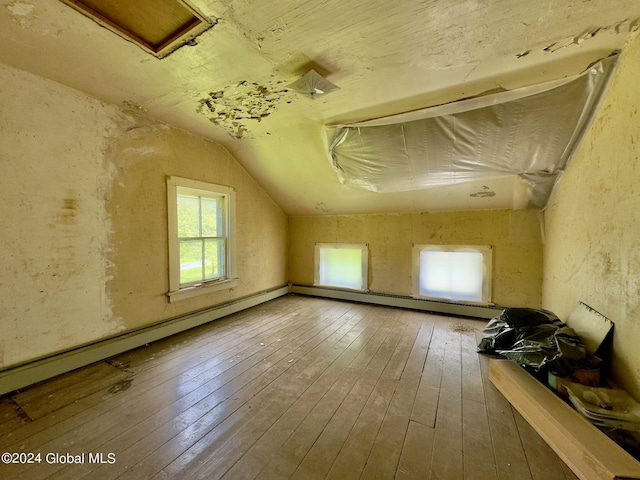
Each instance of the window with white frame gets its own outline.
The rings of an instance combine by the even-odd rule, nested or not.
[[[415,245],[413,249],[413,297],[455,302],[481,304],[491,304],[491,288],[492,250],[490,246]]]
[[[317,243],[315,249],[315,285],[334,287],[356,290],[368,290],[368,245],[361,244]]]
[[[171,301],[234,286],[238,283],[233,277],[234,257],[234,242],[235,190],[229,187],[176,177],[168,177],[167,184],[169,242],[169,272],[170,290],[169,294]]]

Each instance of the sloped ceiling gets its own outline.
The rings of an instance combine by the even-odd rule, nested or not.
[[[0,62],[58,81],[109,102],[136,107],[161,120],[224,144],[272,197],[289,215],[360,213],[497,208],[513,208],[516,178],[505,178],[489,183],[477,182],[396,193],[377,193],[341,185],[329,161],[322,126],[363,120],[450,102],[496,90],[512,89],[579,73],[597,60],[620,48],[640,24],[640,3],[635,0],[575,0],[566,2],[518,0],[412,0],[403,2],[339,0],[315,2],[280,0],[273,2],[194,0],[190,3],[217,24],[188,45],[160,60],[56,0],[0,0]],[[285,88],[313,67],[341,89],[324,96],[306,97]]]

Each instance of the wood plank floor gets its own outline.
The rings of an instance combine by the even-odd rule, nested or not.
[[[0,452],[40,453],[40,463],[0,465],[0,478],[44,479],[117,478],[138,479],[195,478],[218,479],[505,479],[576,479],[574,475],[488,381],[488,358],[475,353],[479,335],[486,322],[406,310],[290,295],[0,398]],[[67,453],[76,463],[65,462]]]

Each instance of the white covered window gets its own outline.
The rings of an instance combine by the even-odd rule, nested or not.
[[[234,230],[234,188],[170,176],[167,181],[170,277],[170,299],[174,300],[233,286],[237,283],[233,280]]]
[[[413,246],[413,297],[466,303],[490,304],[491,300],[491,246],[417,245]]]
[[[368,274],[368,245],[362,244],[317,243],[315,249],[315,286],[326,286],[358,290],[367,290],[368,286],[367,280]]]

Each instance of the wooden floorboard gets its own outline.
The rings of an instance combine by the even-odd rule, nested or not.
[[[526,479],[575,480],[575,476],[488,381],[488,358],[475,352],[480,333],[487,322],[392,308],[289,295],[145,346],[0,398],[0,451],[41,454],[40,463],[0,466],[1,479],[157,478],[250,479]],[[83,455],[81,463],[53,462],[49,454]],[[102,454],[103,463],[95,463],[95,454]]]

